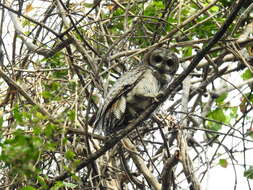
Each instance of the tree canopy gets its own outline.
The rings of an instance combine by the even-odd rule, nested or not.
[[[221,180],[225,180],[228,168],[233,172],[229,172],[231,189],[240,189],[242,181],[245,188],[252,189],[253,169],[252,155],[253,135],[253,37],[253,3],[249,0],[135,0],[96,0],[92,1],[66,0],[10,1],[2,0],[0,4],[0,125],[0,188],[29,190],[38,189],[112,189],[116,190],[135,189],[153,189],[157,190],[184,189],[198,190],[206,187],[213,169],[220,168]],[[92,131],[99,107],[103,104],[104,97],[110,88],[121,75],[142,62],[143,56],[149,49],[163,47],[171,50],[180,58],[178,71],[162,97],[151,105],[147,110],[118,133],[107,136]]]

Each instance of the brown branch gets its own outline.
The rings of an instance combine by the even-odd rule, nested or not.
[[[197,179],[194,174],[192,162],[188,154],[188,150],[187,141],[186,141],[184,133],[181,130],[179,133],[178,131],[177,141],[178,139],[179,149],[180,149],[179,158],[181,161],[183,166],[183,170],[187,179],[188,183],[190,186],[190,190],[200,190],[200,185]]]
[[[178,164],[179,160],[179,151],[177,150],[172,157],[168,158],[168,159],[165,164],[162,171],[161,176],[162,186],[162,190],[172,189],[171,188],[172,176],[173,172],[172,170],[174,166]]]
[[[145,178],[150,186],[153,188],[151,189],[159,190],[161,189],[161,185],[152,174],[143,161],[143,159],[141,159],[136,148],[131,142],[129,139],[123,139],[123,143],[125,147],[126,145],[126,151],[127,149],[130,156],[133,160],[133,161],[140,172]]]
[[[129,180],[130,181],[134,183],[138,189],[143,189],[145,188],[145,184],[136,177],[138,176],[133,175],[133,173],[131,172],[126,159],[125,160],[124,154],[122,150],[123,149],[119,149],[119,152],[121,157],[121,161],[126,175]]]

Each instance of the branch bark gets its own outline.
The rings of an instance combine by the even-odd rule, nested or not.
[[[184,133],[181,131],[179,132],[178,133],[178,138],[177,136],[180,151],[179,156],[182,163],[184,172],[191,190],[200,190],[200,185],[194,173],[194,169],[192,163],[192,162],[189,156],[188,151],[187,141],[186,141]]]
[[[161,190],[161,185],[152,174],[143,161],[140,157],[136,148],[131,142],[129,139],[123,139],[123,144],[127,147],[126,149],[130,155],[130,156],[133,160],[136,166],[140,172],[144,176],[148,183],[153,189],[157,190]]]
[[[172,186],[171,182],[172,184],[172,173],[173,175],[172,171],[173,167],[178,164],[179,160],[179,151],[176,151],[172,157],[168,158],[168,159],[165,164],[161,174],[162,188],[162,190],[165,190],[172,189],[171,186]]]

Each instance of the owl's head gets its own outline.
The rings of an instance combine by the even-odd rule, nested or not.
[[[147,64],[157,71],[162,74],[168,73],[169,74],[175,74],[178,69],[179,65],[178,64],[178,58],[174,52],[173,54],[170,50],[163,48],[157,48],[159,49],[154,49],[148,52],[144,57],[144,64]]]

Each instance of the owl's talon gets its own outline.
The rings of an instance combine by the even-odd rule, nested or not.
[[[165,94],[163,93],[165,92],[161,92],[158,94],[158,98],[161,99],[163,97],[164,97]]]
[[[155,96],[154,101],[155,102],[160,102],[157,96],[156,98]]]
[[[163,92],[159,92],[157,96],[154,98],[155,102],[160,102],[164,96],[164,93]]]

